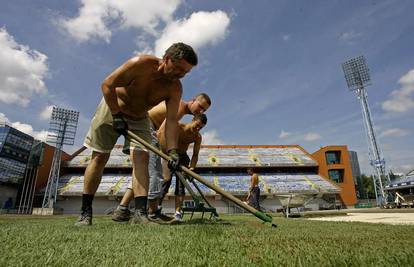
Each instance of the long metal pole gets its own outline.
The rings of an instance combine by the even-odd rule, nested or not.
[[[277,227],[277,225],[272,223],[273,218],[269,215],[260,211],[259,211],[248,205],[219,187],[214,185],[203,179],[200,175],[183,166],[180,166],[180,170],[191,176],[198,181],[216,192],[240,207],[254,215],[261,220],[266,223],[271,223],[273,227]],[[159,156],[165,160],[170,160],[170,157],[161,151],[155,148],[150,144],[132,132],[128,130],[128,134],[134,139]]]
[[[377,201],[377,205],[386,204],[387,200],[387,196],[383,184],[382,179],[386,176],[384,163],[381,157],[381,153],[377,142],[376,135],[374,130],[370,112],[368,104],[367,95],[365,90],[362,85],[357,91],[361,104],[364,120],[364,125],[367,131],[367,135],[370,151],[370,160],[376,174],[376,180],[374,177],[374,187],[376,195]]]
[[[28,214],[29,212],[29,208],[30,202],[33,186],[34,178],[33,173],[34,175],[34,168],[36,167],[31,167],[30,170],[30,180],[29,189],[26,202],[25,207],[23,211],[23,213]]]
[[[26,190],[27,179],[28,173],[29,168],[27,167],[26,167],[24,175],[24,181],[20,197],[18,212],[19,215],[22,208],[22,203],[24,206],[24,201]]]
[[[36,168],[35,177],[34,179],[33,188],[31,196],[30,205],[28,212],[30,214],[31,214],[33,209],[33,205],[34,197],[36,189],[36,186],[38,175],[39,170],[37,166]]]

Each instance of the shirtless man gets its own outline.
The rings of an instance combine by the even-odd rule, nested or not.
[[[125,135],[125,147],[129,147],[132,165],[133,189],[135,201],[135,213],[130,223],[136,224],[149,223],[146,210],[149,184],[148,163],[149,158],[148,151],[140,144],[129,136],[127,132],[128,129],[141,137],[147,142],[151,142],[150,121],[148,117],[148,111],[163,101],[166,103],[166,129],[165,134],[167,150],[171,158],[169,165],[173,170],[179,166],[179,156],[177,150],[177,130],[178,124],[177,115],[182,93],[182,86],[180,81],[198,62],[197,55],[191,47],[182,43],[176,43],[167,49],[162,59],[147,55],[132,58],[119,67],[103,80],[102,86],[103,98],[98,106],[85,140],[85,145],[93,150],[92,157],[85,171],[81,213],[75,225],[92,225],[92,200],[101,180],[104,168],[109,158],[111,151],[120,135]]]
[[[260,210],[259,200],[260,198],[260,194],[259,181],[258,174],[254,172],[255,171],[251,168],[249,168],[248,167],[247,172],[251,177],[250,185],[248,195],[246,199],[246,202],[251,206],[258,210]]]
[[[149,204],[148,215],[151,220],[160,220],[167,221],[173,219],[161,213],[161,208],[159,200],[161,196],[161,190],[164,179],[163,176],[163,172],[160,157],[151,151],[149,153],[149,173],[150,177],[148,198]],[[211,99],[206,93],[200,93],[191,100],[189,101],[185,101],[181,100],[177,115],[177,119],[181,119],[186,114],[191,114],[195,115],[204,113],[211,106]],[[149,110],[149,117],[151,121],[151,144],[159,149],[161,148],[158,142],[157,131],[165,119],[166,117],[166,107],[165,102],[163,102]],[[133,198],[133,194],[131,185],[129,185],[119,205],[112,216],[112,220],[119,222],[128,221],[130,218],[130,212],[128,207],[130,202]]]
[[[207,123],[207,118],[205,114],[199,114],[194,116],[191,122],[186,124],[179,124],[178,129],[178,147],[177,149],[180,156],[180,164],[187,167],[191,170],[194,170],[198,161],[198,156],[203,138],[199,132]],[[175,221],[181,222],[183,214],[182,211],[182,204],[185,194],[185,187],[176,175],[175,198]],[[171,184],[172,177],[174,173],[173,172],[164,175],[166,179],[162,188],[162,195],[160,200],[160,204],[168,191]],[[164,153],[167,149],[167,143],[165,137],[165,124],[163,124],[158,132],[159,142]],[[194,142],[191,161],[187,154],[188,146]]]

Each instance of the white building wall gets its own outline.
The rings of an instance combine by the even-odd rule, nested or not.
[[[93,214],[109,214],[112,210],[116,208],[120,201],[119,197],[116,199],[112,197],[98,197],[100,196],[94,198],[93,205]],[[219,196],[208,197],[208,200],[213,207],[215,207],[218,213],[242,213],[246,211],[231,202]],[[68,197],[59,199],[56,206],[63,209],[63,214],[79,214],[81,206],[81,196],[76,197]],[[275,212],[278,210],[282,209],[282,205],[277,197],[266,197],[260,201],[261,208],[262,206],[266,212]],[[174,198],[173,196],[167,196],[163,203],[163,213],[174,213],[175,209]],[[310,210],[319,210],[319,200],[314,200],[307,204],[306,208]],[[187,196],[186,200],[191,200],[191,198]],[[133,202],[129,204],[133,207]]]

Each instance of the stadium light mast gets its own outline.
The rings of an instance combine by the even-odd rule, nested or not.
[[[56,202],[60,168],[62,149],[63,145],[73,145],[74,143],[79,115],[79,111],[70,110],[57,107],[53,107],[53,111],[51,117],[49,130],[48,131],[47,142],[55,145],[55,149],[47,185],[41,208],[49,208],[53,209],[54,205]]]
[[[363,56],[358,56],[360,57],[353,58],[343,63],[342,66],[349,91],[356,91],[357,96],[360,101],[365,129],[366,131],[369,150],[369,155],[370,163],[374,170],[373,179],[377,205],[385,205],[387,202],[387,194],[383,187],[391,182],[390,181],[385,168],[385,161],[382,155],[375,133],[371,114],[368,103],[367,94],[365,87],[371,85],[370,80],[369,69]]]

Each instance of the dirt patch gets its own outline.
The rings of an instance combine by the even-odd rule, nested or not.
[[[414,213],[349,213],[345,216],[324,217],[316,218],[309,218],[309,220],[333,221],[357,222],[377,223],[381,223],[397,225],[405,224],[414,225]]]

